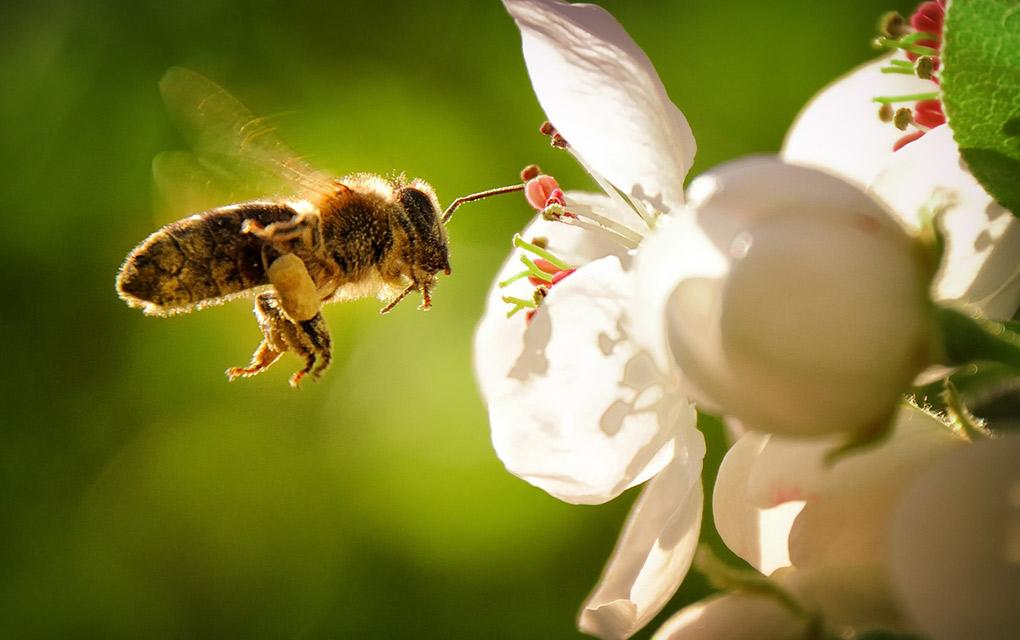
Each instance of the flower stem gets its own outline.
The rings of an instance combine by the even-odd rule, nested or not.
[[[951,366],[955,366],[977,361],[987,361],[1001,363],[1016,369],[1020,374],[1020,335],[1005,324],[997,321],[973,317],[957,309],[942,307],[937,310],[937,321],[941,330],[944,351],[945,363]]]

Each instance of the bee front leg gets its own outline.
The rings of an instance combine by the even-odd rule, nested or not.
[[[255,313],[264,337],[254,353],[249,367],[237,367],[226,370],[229,380],[257,375],[269,367],[284,353],[290,351],[305,359],[305,367],[290,377],[290,385],[296,388],[304,377],[310,373],[314,380],[321,376],[331,363],[331,339],[326,324],[320,312],[308,320],[295,321],[286,314],[278,296],[273,293],[263,293],[256,298]]]

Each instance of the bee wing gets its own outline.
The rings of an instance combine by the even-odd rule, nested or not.
[[[216,204],[272,195],[311,198],[330,195],[333,190],[331,177],[315,169],[293,152],[275,133],[267,118],[257,117],[227,91],[199,73],[175,66],[166,72],[158,84],[169,115],[194,153],[168,152],[158,155],[152,164],[157,185],[167,196],[176,198],[179,193],[195,195],[204,194],[208,200],[223,196]]]

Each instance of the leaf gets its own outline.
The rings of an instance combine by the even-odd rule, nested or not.
[[[974,176],[997,201],[1020,217],[1020,0],[957,0],[949,4],[945,25],[942,61],[944,68],[941,77],[944,104],[949,124],[963,156]]]

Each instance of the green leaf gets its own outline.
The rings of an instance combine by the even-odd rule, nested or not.
[[[944,30],[941,80],[945,112],[963,156],[974,176],[997,201],[1020,217],[1020,0],[956,0],[949,5]]]

